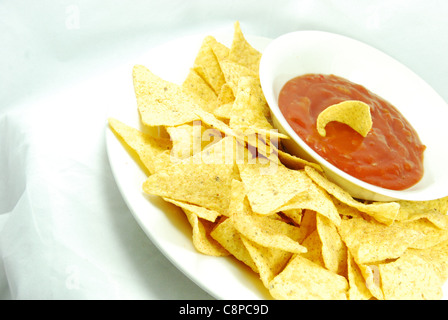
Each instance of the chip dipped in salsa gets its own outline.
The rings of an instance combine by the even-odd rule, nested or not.
[[[394,190],[403,190],[416,184],[423,177],[423,158],[425,147],[420,140],[416,131],[404,117],[393,105],[364,87],[339,76],[318,74],[307,74],[289,80],[282,89],[279,95],[279,107],[288,122],[296,133],[314,150],[325,159],[343,171],[365,182],[381,187]],[[369,105],[373,125],[365,138],[346,124],[335,121],[329,122],[326,126],[326,136],[321,136],[316,129],[316,120],[320,113],[330,106],[348,100],[354,100],[361,101]]]

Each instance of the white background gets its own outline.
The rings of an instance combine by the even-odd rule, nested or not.
[[[448,101],[448,2],[441,0],[313,0],[279,1],[157,0],[148,1],[76,0],[67,1],[43,0],[0,0],[0,256],[0,299],[213,299],[210,295],[198,287],[171,264],[150,241],[133,218],[121,197],[111,173],[106,153],[104,136],[110,91],[99,79],[116,67],[132,61],[151,48],[183,36],[232,29],[234,21],[239,20],[244,33],[274,38],[284,33],[299,30],[321,30],[342,34],[362,41],[383,51],[412,69]]]

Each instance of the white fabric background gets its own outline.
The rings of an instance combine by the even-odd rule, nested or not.
[[[245,34],[275,37],[290,31],[312,29],[339,33],[365,42],[387,53],[411,68],[448,101],[448,2],[441,0],[277,0],[225,0],[133,0],[0,0],[0,295],[0,299],[213,299],[210,295],[198,287],[171,264],[148,239],[133,218],[121,197],[113,179],[106,155],[104,132],[108,103],[108,88],[101,85],[101,77],[112,68],[130,60],[155,46],[182,36],[232,27],[234,21],[239,20]]]

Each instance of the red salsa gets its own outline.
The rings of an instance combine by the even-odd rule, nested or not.
[[[279,108],[293,129],[311,148],[328,161],[345,172],[365,182],[388,189],[401,190],[411,187],[423,177],[423,154],[425,149],[416,132],[410,124],[396,108],[388,102],[360,85],[334,75],[309,74],[292,79],[286,83],[279,94]],[[347,100],[355,100],[362,101],[369,105],[373,123],[372,128],[365,138],[347,125],[335,121],[327,124],[325,137],[320,136],[316,128],[316,119],[321,112],[329,106]]]

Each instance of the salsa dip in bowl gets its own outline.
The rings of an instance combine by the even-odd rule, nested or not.
[[[290,136],[282,142],[289,152],[320,165],[329,179],[342,187],[355,198],[374,201],[410,200],[420,201],[437,199],[448,195],[448,170],[445,169],[448,163],[448,132],[445,127],[448,120],[448,105],[430,86],[408,68],[379,50],[358,41],[339,35],[318,31],[298,31],[281,36],[270,43],[263,52],[259,72],[263,92],[269,105],[274,125],[280,132]],[[334,121],[327,121],[325,136],[316,127],[316,119],[331,107],[337,106],[335,115],[345,110],[346,114]],[[363,136],[354,130],[359,121],[359,109],[353,108],[356,104],[366,105],[371,127]],[[344,123],[345,116],[353,120],[351,126]]]

